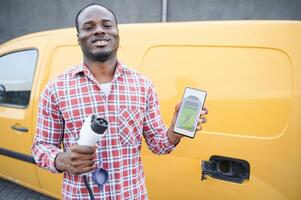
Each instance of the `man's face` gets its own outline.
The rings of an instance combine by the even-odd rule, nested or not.
[[[119,45],[119,33],[115,19],[112,13],[108,10],[100,6],[91,6],[82,11],[82,12],[78,17],[78,28],[79,32],[77,36],[78,36],[78,41],[81,48],[85,57],[91,60],[103,62],[115,56],[116,56]]]

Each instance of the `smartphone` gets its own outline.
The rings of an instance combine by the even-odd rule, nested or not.
[[[174,129],[173,131],[178,134],[186,136],[192,138],[194,138],[196,130],[199,117],[204,105],[205,100],[207,95],[207,92],[203,90],[196,89],[188,87],[186,87],[182,98],[182,102],[178,113]]]

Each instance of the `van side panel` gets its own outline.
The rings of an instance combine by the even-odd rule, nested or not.
[[[127,30],[120,30],[126,32],[127,38],[123,37],[125,52],[133,52],[131,63],[139,66],[139,70],[153,81],[158,92],[162,114],[165,122],[169,124],[173,115],[174,106],[180,101],[185,87],[194,87],[208,91],[206,105],[209,109],[208,121],[194,139],[183,138],[181,142],[171,155],[159,157],[151,154],[146,148],[142,149],[148,189],[151,199],[251,199],[301,199],[298,191],[301,186],[299,182],[301,176],[297,169],[301,167],[300,157],[300,123],[296,123],[296,119],[300,118],[300,74],[300,57],[295,53],[301,50],[299,33],[301,26],[300,22],[203,22],[205,23],[169,24],[156,29],[155,25],[142,28],[134,25]],[[236,158],[248,161],[251,167],[249,180],[239,184],[211,178],[201,181],[201,161],[207,161],[214,155]],[[136,37],[134,45],[127,42],[134,33],[142,37]]]

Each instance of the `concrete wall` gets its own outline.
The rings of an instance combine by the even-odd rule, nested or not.
[[[0,44],[18,36],[34,32],[52,29],[74,26],[74,19],[77,12],[80,8],[89,3],[96,2],[100,3],[110,8],[116,13],[119,23],[161,22],[162,18],[162,1],[167,1],[167,21],[186,21],[209,20],[256,19],[290,19],[301,20],[301,0],[113,0],[35,0],[0,0]]]
[[[282,19],[290,19],[301,20],[301,0],[186,0],[188,1],[180,0],[170,0],[168,3],[168,21],[184,21],[207,20],[253,20],[269,19],[273,20]]]

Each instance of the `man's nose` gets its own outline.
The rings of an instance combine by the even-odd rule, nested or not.
[[[105,33],[104,29],[103,29],[102,25],[97,25],[94,32],[94,35],[103,34]]]

